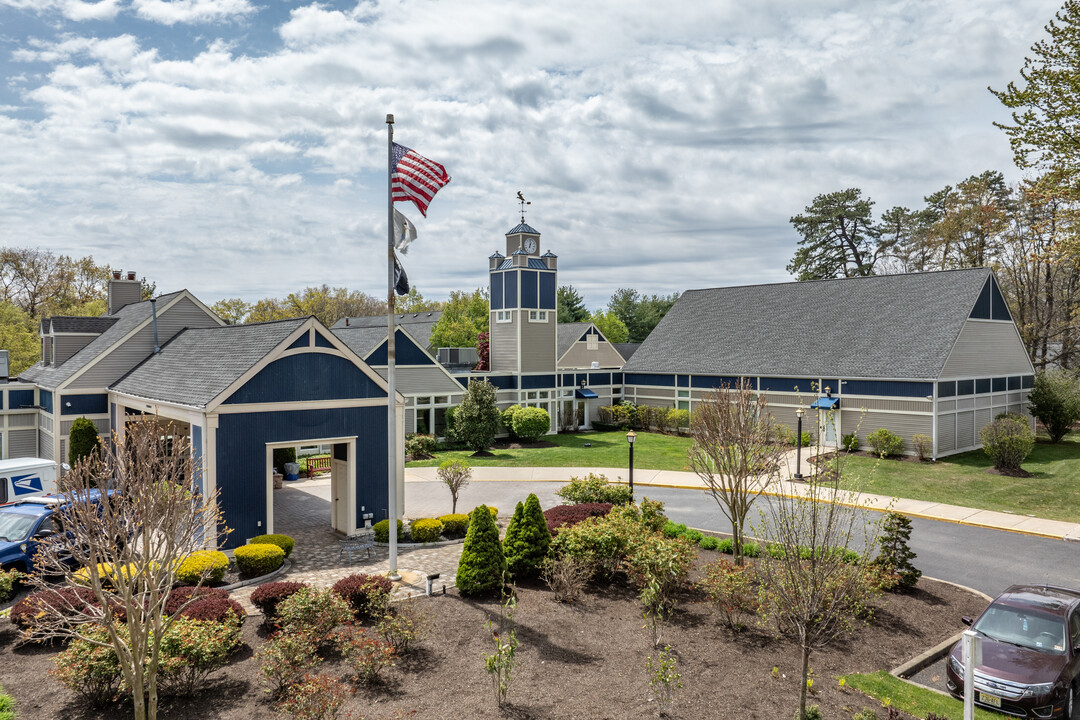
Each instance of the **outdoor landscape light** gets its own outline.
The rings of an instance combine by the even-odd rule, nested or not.
[[[801,450],[802,428],[802,422],[805,410],[801,407],[796,409],[797,423],[797,463],[796,472],[793,477],[795,480],[804,480],[804,477],[801,472]]]
[[[633,503],[633,451],[636,438],[636,433],[631,429],[626,436],[629,446],[629,481],[630,499]]]

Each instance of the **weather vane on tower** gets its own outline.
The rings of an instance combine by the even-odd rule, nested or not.
[[[521,223],[524,224],[525,222],[525,216],[526,212],[525,207],[527,205],[531,205],[531,202],[525,200],[523,196],[522,191],[519,190],[517,193],[517,197],[519,201],[520,205],[521,219]]]

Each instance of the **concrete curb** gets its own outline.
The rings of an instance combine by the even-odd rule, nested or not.
[[[957,634],[889,671],[890,674],[900,679],[911,682],[908,677],[917,673],[936,662],[946,655],[950,650],[962,638],[962,631]],[[990,596],[977,590],[957,583],[927,576],[923,576],[930,580],[942,583],[968,592],[989,602],[993,600]],[[937,689],[913,682],[913,684],[944,694],[948,694]]]
[[[219,588],[228,592],[252,585],[261,584],[286,573],[292,568],[292,560],[286,559],[281,567],[274,571],[266,575],[242,581],[226,586]]]

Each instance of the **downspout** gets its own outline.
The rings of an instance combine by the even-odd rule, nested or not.
[[[156,298],[151,298],[150,301],[152,312],[154,343],[154,354],[160,353],[156,308]]]

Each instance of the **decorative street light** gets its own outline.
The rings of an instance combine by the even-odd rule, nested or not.
[[[793,476],[795,480],[803,480],[805,479],[801,471],[801,451],[802,429],[802,422],[804,414],[803,408],[799,408],[796,410],[797,422],[797,463],[796,472]]]
[[[633,502],[633,469],[634,445],[636,438],[636,434],[633,430],[629,430],[626,437],[629,444],[629,479],[630,501]]]

